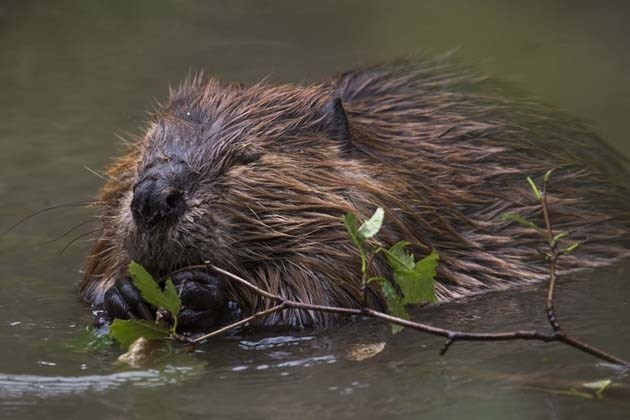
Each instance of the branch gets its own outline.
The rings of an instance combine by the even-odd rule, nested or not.
[[[204,268],[223,274],[247,288],[261,295],[279,303],[268,309],[257,312],[246,318],[201,336],[193,338],[178,336],[180,340],[195,344],[243,325],[276,312],[291,308],[341,314],[345,315],[364,316],[379,319],[418,331],[447,338],[447,342],[439,354],[444,355],[455,341],[497,341],[530,340],[549,342],[561,342],[589,354],[612,363],[624,366],[630,366],[629,362],[570,337],[561,331],[555,331],[548,333],[532,330],[520,330],[505,332],[480,333],[451,330],[400,318],[367,307],[357,308],[350,308],[310,304],[286,299],[281,296],[263,290],[237,275],[228,272],[208,262],[207,265],[191,266],[187,269]]]
[[[557,320],[554,305],[554,294],[556,281],[557,277],[556,272],[557,261],[560,255],[558,248],[558,241],[554,238],[554,234],[550,218],[547,196],[548,175],[545,175],[543,182],[543,187],[540,199],[545,226],[547,239],[550,249],[550,254],[546,254],[549,261],[549,284],[546,302],[546,312],[547,318],[553,330],[557,332],[563,332]]]
[[[207,269],[221,274],[247,288],[260,296],[277,303],[273,307],[255,313],[248,317],[213,331],[207,334],[193,338],[178,335],[178,339],[195,345],[202,341],[264,317],[290,308],[348,315],[361,316],[379,319],[414,330],[448,339],[440,351],[440,355],[444,355],[456,341],[501,341],[530,340],[546,342],[559,342],[608,362],[630,368],[630,362],[611,354],[570,336],[562,329],[557,319],[554,306],[554,293],[557,276],[556,270],[559,257],[565,252],[558,248],[558,238],[554,234],[551,222],[547,198],[547,186],[549,175],[549,171],[544,178],[542,192],[538,198],[542,208],[545,225],[545,234],[549,247],[549,251],[546,255],[549,262],[549,284],[546,302],[546,315],[552,330],[551,332],[543,332],[536,330],[518,330],[502,332],[479,333],[446,329],[393,316],[367,307],[366,290],[366,278],[367,268],[363,274],[362,282],[363,306],[359,308],[351,308],[311,304],[291,300],[260,288],[246,280],[215,265],[208,262],[202,265],[189,266],[182,269]]]

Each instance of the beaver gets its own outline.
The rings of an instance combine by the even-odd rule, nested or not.
[[[436,297],[441,302],[541,281],[547,276],[547,265],[539,250],[545,242],[535,230],[500,216],[513,212],[542,225],[541,209],[525,180],[528,175],[539,181],[547,170],[554,169],[548,192],[553,228],[570,232],[570,240],[581,246],[561,260],[559,271],[581,270],[610,264],[629,254],[630,209],[628,179],[630,163],[601,141],[585,124],[498,81],[477,74],[448,59],[423,60],[415,58],[344,72],[324,82],[309,85],[256,83],[251,85],[221,82],[203,75],[188,78],[152,115],[147,129],[107,171],[108,179],[98,196],[100,227],[85,265],[82,294],[91,304],[103,309],[110,318],[153,318],[155,311],[144,303],[126,275],[129,262],[134,259],[157,277],[171,276],[182,298],[179,328],[185,331],[209,329],[235,314],[248,315],[274,303],[207,271],[181,269],[210,261],[264,289],[296,301],[353,308],[363,304],[358,255],[341,221],[346,212],[365,219],[378,207],[385,209],[385,222],[373,245],[389,246],[402,239],[419,245],[417,257],[436,249],[440,257],[436,280]],[[265,318],[261,324],[294,327],[328,326],[337,320],[334,314],[292,309]],[[369,289],[367,305],[383,310],[384,300],[377,286]],[[375,258],[373,275],[389,275],[386,261]]]

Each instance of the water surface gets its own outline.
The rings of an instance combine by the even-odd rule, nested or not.
[[[108,2],[80,1],[5,1],[0,6],[0,231],[27,214],[57,203],[91,200],[103,181],[86,168],[101,171],[121,147],[116,135],[136,132],[156,100],[164,99],[169,83],[176,83],[190,72],[204,68],[221,79],[247,82],[266,77],[275,82],[315,81],[342,69],[421,51],[434,54],[456,49],[461,59],[480,70],[517,83],[542,99],[586,120],[619,152],[630,156],[630,84],[627,19],[630,7],[617,2],[553,1],[428,1],[420,2],[164,1]],[[570,419],[589,418],[628,419],[630,410],[627,394],[611,394],[598,401],[562,394],[575,384],[606,378],[630,387],[626,374],[563,346],[537,343],[457,343],[443,359],[438,354],[441,340],[408,331],[392,337],[386,326],[374,321],[353,322],[331,330],[282,336],[233,337],[213,340],[192,355],[180,355],[145,369],[129,369],[113,363],[120,352],[116,347],[82,353],[73,345],[90,321],[90,313],[77,297],[76,289],[86,245],[80,241],[59,254],[68,241],[91,230],[87,223],[60,240],[49,242],[92,216],[90,210],[69,208],[35,217],[0,240],[0,418],[277,418],[282,419],[373,418]],[[626,285],[630,263],[562,280],[557,311],[570,331],[613,352],[630,358],[630,294]],[[487,330],[543,326],[543,288],[492,295],[415,313],[418,319],[457,329]],[[386,342],[383,352],[360,363],[347,358],[353,345]]]

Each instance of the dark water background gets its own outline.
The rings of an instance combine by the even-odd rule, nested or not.
[[[369,63],[420,51],[435,55],[458,47],[461,59],[481,70],[517,83],[538,97],[590,122],[607,141],[625,155],[630,156],[630,53],[630,2],[551,1],[281,1],[20,1],[2,0],[0,10],[0,231],[25,215],[52,204],[92,199],[102,181],[84,167],[100,171],[120,149],[116,135],[137,131],[151,106],[190,71],[203,68],[223,79],[248,82],[267,76],[274,82],[313,81],[357,64]],[[444,359],[437,356],[442,341],[410,331],[391,337],[386,326],[369,320],[321,332],[276,338],[220,339],[201,347],[194,356],[182,355],[148,369],[130,369],[113,364],[119,352],[115,347],[95,352],[81,352],[73,345],[91,319],[75,292],[86,244],[79,243],[58,254],[70,238],[90,230],[88,224],[55,243],[48,242],[93,215],[87,210],[66,209],[33,218],[0,240],[0,418],[119,418],[226,418],[335,419],[339,418],[514,419],[630,419],[628,393],[593,400],[562,394],[575,384],[609,377],[622,386],[630,386],[626,374],[566,347],[536,343],[456,344]],[[561,281],[558,310],[570,332],[630,358],[630,292],[627,285],[630,263]],[[484,296],[466,304],[447,305],[417,313],[418,319],[463,329],[484,330],[522,328],[543,324],[544,289]],[[353,344],[387,342],[384,352],[363,362],[352,362],[345,356]]]

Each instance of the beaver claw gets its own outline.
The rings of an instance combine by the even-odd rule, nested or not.
[[[227,300],[223,284],[218,278],[203,271],[197,270],[193,271],[181,271],[173,274],[171,278],[182,303],[178,318],[177,330],[181,333],[188,332],[204,332],[233,321],[240,317],[240,309],[236,303]],[[128,277],[122,277],[107,291],[104,297],[103,307],[109,318],[155,320],[156,310],[143,301],[139,292]]]
[[[103,305],[108,316],[112,319],[141,319],[152,320],[155,318],[155,314],[143,300],[139,292],[131,282],[131,279],[127,277],[120,277],[115,283],[105,294]]]

